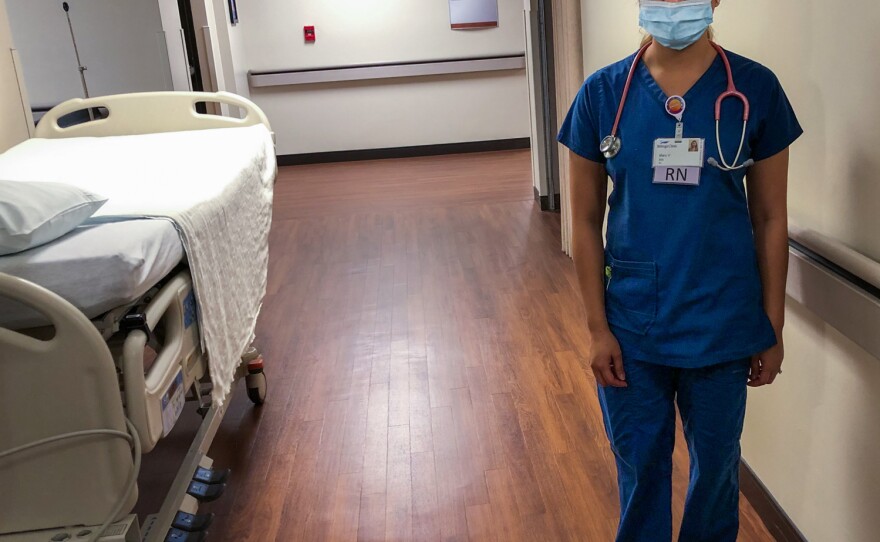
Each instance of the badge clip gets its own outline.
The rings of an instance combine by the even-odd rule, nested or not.
[[[676,129],[675,140],[680,143],[683,139],[683,115],[686,108],[686,102],[683,97],[677,95],[668,98],[665,105],[666,111],[669,115],[677,120]]]
[[[682,122],[684,112],[686,108],[686,103],[683,97],[679,96],[672,96],[666,100],[666,110],[668,114],[675,118],[678,122]]]

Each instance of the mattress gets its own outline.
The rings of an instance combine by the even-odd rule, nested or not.
[[[90,318],[94,318],[114,308],[134,302],[174,269],[184,259],[184,249],[174,222],[164,219],[143,219],[82,226],[51,243],[19,253],[0,257],[0,272],[26,279],[44,287],[70,302]],[[0,325],[8,328],[19,329],[44,324],[45,320],[38,314],[8,299],[0,298]]]

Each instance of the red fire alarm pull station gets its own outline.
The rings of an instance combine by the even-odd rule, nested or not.
[[[306,42],[316,42],[315,30],[315,26],[304,26],[304,37]]]

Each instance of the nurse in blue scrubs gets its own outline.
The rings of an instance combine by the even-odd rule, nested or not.
[[[571,150],[574,254],[591,340],[590,365],[597,381],[605,426],[617,463],[621,513],[617,541],[659,541],[672,539],[671,478],[677,404],[682,420],[691,459],[690,482],[680,534],[680,541],[735,542],[738,530],[738,470],[747,388],[770,385],[781,371],[785,286],[788,261],[786,208],[789,147],[803,132],[777,78],[769,69],[752,60],[714,47],[710,25],[719,0],[641,1],[640,24],[649,35],[642,58],[632,55],[589,76],[573,103],[557,139]],[[729,88],[723,52],[727,54],[735,86],[751,101],[744,137],[744,104],[736,99],[724,100],[716,138],[715,100]],[[616,132],[614,126],[630,69],[635,68]],[[601,143],[612,132],[620,139],[618,152]],[[608,205],[607,244],[602,246],[606,201]],[[607,197],[608,176],[614,189]]]

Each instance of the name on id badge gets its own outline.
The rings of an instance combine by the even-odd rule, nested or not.
[[[704,139],[692,138],[670,139],[657,139],[654,144],[653,161],[654,173],[653,184],[667,184],[693,186],[699,186],[704,155]]]

